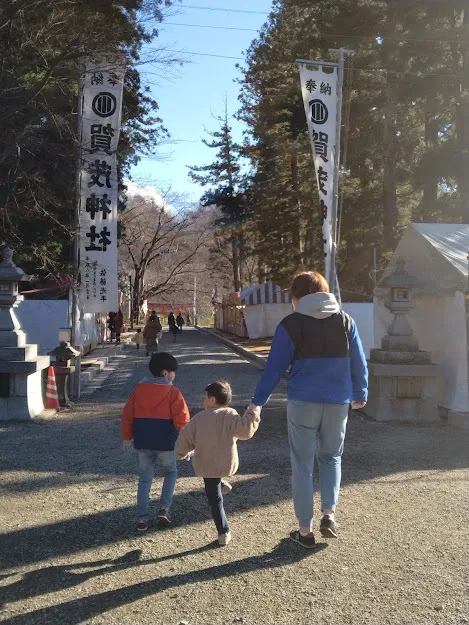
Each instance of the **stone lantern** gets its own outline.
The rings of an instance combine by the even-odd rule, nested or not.
[[[75,369],[71,362],[74,359],[80,354],[80,352],[71,347],[68,342],[62,341],[58,347],[47,353],[55,358],[54,371],[56,380],[59,402],[61,407],[70,407],[70,401],[68,395],[68,381],[70,373],[74,373]]]
[[[397,267],[393,273],[381,281],[379,287],[389,289],[389,295],[384,304],[394,316],[386,334],[383,338],[381,348],[371,350],[368,366],[370,378],[369,383],[369,399],[364,411],[370,416],[380,421],[390,420],[405,421],[439,421],[438,403],[440,367],[432,363],[430,353],[419,349],[419,343],[413,332],[407,316],[415,307],[412,295],[415,288],[423,286],[406,271],[404,258],[399,258],[396,263]]]
[[[41,413],[44,409],[42,391],[42,370],[49,366],[49,356],[37,356],[37,345],[26,345],[26,338],[15,315],[14,310],[23,299],[18,293],[18,282],[32,279],[15,265],[12,259],[13,249],[6,247],[3,250],[3,260],[0,264],[0,420],[13,419],[29,419]]]
[[[387,335],[382,339],[382,350],[372,350],[372,361],[374,355],[379,359],[385,358],[385,362],[419,362],[423,364],[431,362],[429,354],[419,351],[419,345],[408,320],[407,315],[416,307],[412,299],[412,290],[421,286],[419,281],[410,275],[405,268],[405,261],[402,257],[396,261],[397,269],[389,276],[381,281],[379,287],[389,289],[389,296],[385,301],[386,308],[395,316],[388,329]]]

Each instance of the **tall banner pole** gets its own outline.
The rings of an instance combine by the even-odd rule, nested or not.
[[[81,349],[80,316],[86,313],[102,313],[117,312],[119,308],[117,245],[117,214],[118,192],[117,150],[120,131],[125,62],[124,54],[103,54],[80,57],[78,105],[78,132],[74,256],[74,277],[72,293],[71,327],[72,341],[75,348]],[[74,398],[78,399],[80,395],[80,358],[78,358],[73,383]]]
[[[341,305],[340,287],[337,274],[337,261],[339,238],[338,228],[339,220],[339,193],[340,171],[341,145],[342,123],[343,94],[344,82],[345,55],[350,56],[354,54],[353,50],[341,48],[337,50],[330,50],[330,52],[338,52],[339,56],[338,63],[338,78],[337,101],[336,157],[335,166],[334,185],[333,208],[333,243],[331,268],[331,283],[330,281],[331,290],[336,296]]]
[[[337,126],[338,63],[298,59],[301,88],[311,144],[321,211],[324,254],[324,275],[330,284],[333,276],[332,271],[334,231],[333,220],[335,178],[337,171],[336,158],[337,142],[336,138]]]
[[[342,108],[345,56],[354,52],[340,48],[338,62],[330,62],[298,59],[302,94],[313,153],[321,209],[325,267],[325,276],[329,283],[331,291],[335,293],[340,303],[340,292],[336,266],[337,256],[340,159],[340,149],[342,118]]]
[[[80,255],[79,251],[80,245],[80,205],[82,162],[82,133],[83,127],[82,123],[83,111],[83,94],[85,75],[85,66],[84,57],[80,56],[79,59],[77,117],[76,180],[74,213],[73,224],[74,239],[73,242],[73,275],[71,289],[70,314],[71,344],[79,353],[75,360],[75,368],[72,376],[71,393],[73,400],[79,400],[81,393],[81,360],[79,318],[79,297],[78,293],[79,285],[79,273]]]
[[[337,277],[337,266],[338,224],[339,192],[340,161],[341,147],[342,112],[345,52],[342,47],[339,50],[338,70],[337,93],[336,133],[336,143],[334,167],[334,183],[332,207],[332,238],[330,288],[335,295],[341,304],[340,290]]]

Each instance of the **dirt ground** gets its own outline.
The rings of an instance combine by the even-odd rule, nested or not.
[[[173,507],[173,526],[165,531],[155,528],[142,536],[135,532],[136,457],[121,453],[119,425],[121,409],[136,382],[145,375],[147,359],[128,345],[117,360],[88,386],[80,404],[52,418],[25,423],[0,423],[0,515],[2,534],[0,541],[0,618],[5,625],[116,625],[225,624],[238,623],[255,624],[408,625],[469,623],[467,606],[469,433],[443,426],[383,425],[355,416],[350,418],[343,462],[343,485],[338,513],[340,537],[336,540],[319,539],[318,549],[311,553],[285,538],[295,525],[291,499],[289,458],[286,433],[284,385],[263,412],[261,428],[253,440],[239,443],[241,465],[226,503],[234,541],[226,549],[214,545],[216,535],[199,478],[195,477],[190,463],[182,462]],[[248,403],[260,372],[210,336],[188,329],[174,347],[164,336],[164,348],[174,353],[182,363],[176,380],[194,413],[201,405],[204,386],[218,377],[228,378],[234,388],[234,406],[242,410]],[[155,480],[155,496],[161,481]]]

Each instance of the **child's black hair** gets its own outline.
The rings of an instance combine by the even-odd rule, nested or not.
[[[149,369],[154,377],[161,377],[163,371],[174,372],[178,369],[178,363],[175,357],[168,353],[162,352],[158,352],[153,354],[152,354],[149,365]]]
[[[214,397],[216,401],[219,406],[224,407],[229,405],[232,399],[232,392],[230,384],[226,381],[222,380],[210,384],[206,387],[205,391],[208,397]]]
[[[135,331],[138,333],[141,333],[142,332],[141,328],[139,328]]]

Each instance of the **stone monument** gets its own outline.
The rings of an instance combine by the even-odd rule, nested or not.
[[[18,282],[31,279],[12,261],[13,251],[6,246],[3,250],[3,260],[0,264],[0,420],[26,420],[38,415],[44,410],[42,390],[42,370],[49,366],[49,356],[37,356],[37,345],[26,345],[26,337],[13,310],[24,298],[18,294]]]
[[[436,422],[440,420],[438,408],[439,385],[441,373],[440,366],[432,364],[430,354],[419,349],[419,345],[408,320],[407,316],[415,305],[412,300],[412,290],[420,286],[419,282],[407,273],[404,258],[398,258],[395,272],[383,280],[378,287],[390,289],[390,295],[384,306],[395,316],[386,334],[383,338],[381,349],[371,349],[369,364],[369,399],[364,409],[365,413],[379,421]]]

